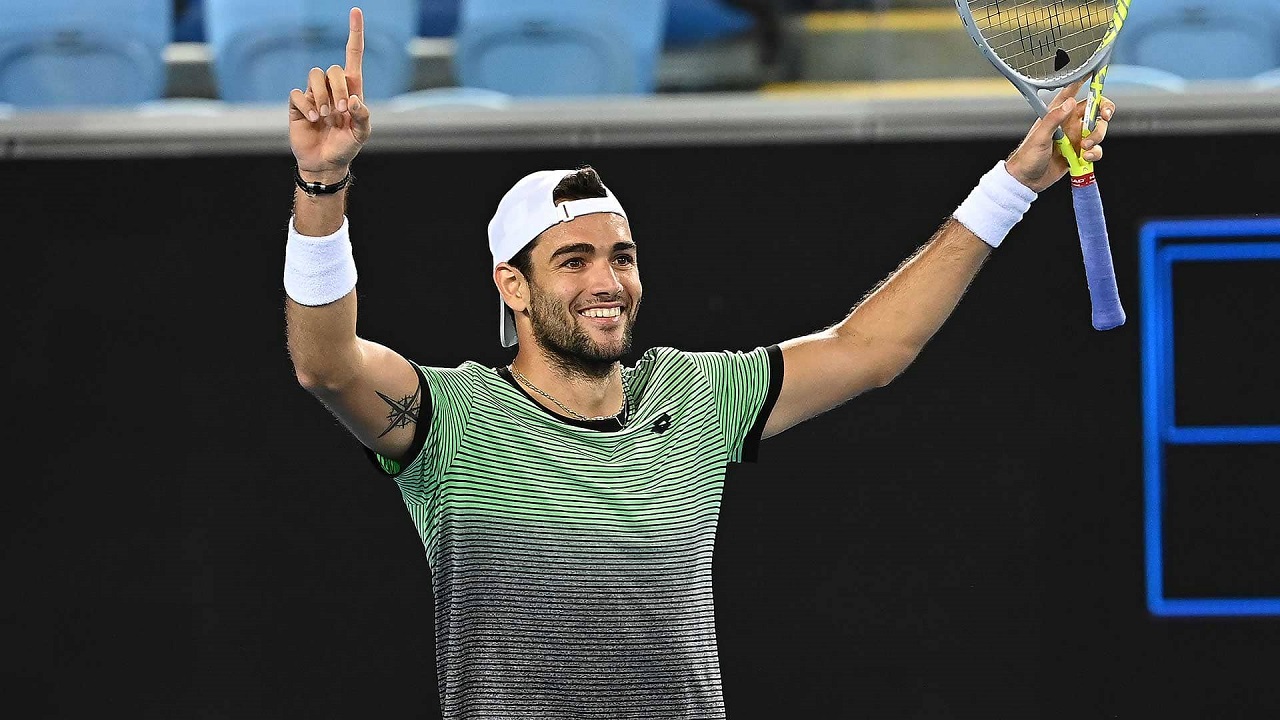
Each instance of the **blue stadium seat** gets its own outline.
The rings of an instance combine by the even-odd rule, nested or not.
[[[723,0],[669,0],[669,9],[666,23],[665,42],[676,47],[739,35],[753,28],[756,22],[752,14]],[[421,0],[421,13],[418,34],[423,37],[452,37],[457,31],[460,0]]]
[[[1177,74],[1156,68],[1144,66],[1111,63],[1104,83],[1108,91],[1118,87],[1157,90],[1168,92],[1184,92],[1187,88],[1187,80]]]
[[[717,40],[742,34],[752,29],[756,22],[752,14],[729,4],[722,0],[669,0],[669,9],[664,40],[670,46],[676,47]]]
[[[1161,2],[1138,2],[1133,5],[1117,44],[1113,61],[1118,64],[1144,66],[1166,71],[1190,80],[1223,79],[1245,79],[1280,65],[1280,0],[1165,0]]]
[[[202,43],[206,41],[204,29],[204,13],[202,0],[184,0],[175,12],[174,22],[174,42],[189,42]]]
[[[580,96],[622,94],[650,94],[655,88],[668,8],[667,0],[481,0],[462,0],[456,41],[455,66],[459,85],[499,91],[514,96]]]
[[[309,68],[344,64],[349,12],[354,5],[362,8],[365,20],[364,95],[371,100],[391,98],[410,89],[413,61],[408,44],[416,33],[420,0],[203,0],[205,30],[213,57],[213,72],[222,100],[239,103],[284,103],[292,87],[304,87]]]
[[[470,87],[440,87],[411,91],[397,96],[382,106],[393,112],[407,112],[425,109],[448,108],[469,108],[493,110],[504,110],[511,106],[513,98],[509,95],[497,91]]]
[[[460,0],[421,0],[418,35],[422,37],[451,37],[455,34],[458,23]]]
[[[92,106],[128,106],[164,97],[166,81],[164,51],[172,37],[172,0],[0,0],[0,101],[21,108],[62,108]]]
[[[1250,81],[1255,89],[1268,91],[1275,90],[1280,90],[1280,66],[1254,76]]]

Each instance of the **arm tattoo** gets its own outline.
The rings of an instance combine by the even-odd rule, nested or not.
[[[378,437],[380,438],[395,429],[409,426],[417,423],[420,409],[420,386],[411,396],[407,396],[398,402],[380,392],[375,391],[380,398],[390,406],[387,418],[390,424]]]

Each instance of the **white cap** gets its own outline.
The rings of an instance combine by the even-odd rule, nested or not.
[[[503,262],[507,262],[544,231],[562,222],[568,222],[580,216],[597,213],[614,213],[625,218],[626,214],[615,196],[606,187],[606,197],[567,201],[556,206],[553,197],[554,188],[568,175],[573,174],[577,170],[546,170],[532,173],[519,180],[502,198],[488,226],[488,236],[494,267]],[[514,315],[500,296],[500,340],[503,347],[510,347],[518,343]]]

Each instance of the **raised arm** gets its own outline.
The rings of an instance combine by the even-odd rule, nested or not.
[[[1060,124],[1079,147],[1082,106],[1073,99],[1081,86],[1079,82],[1060,91],[1045,119],[1038,120],[1009,159],[987,174],[967,205],[966,221],[972,228],[953,217],[947,219],[931,239],[864,299],[839,323],[820,332],[781,343],[784,369],[783,385],[762,436],[768,437],[840,405],[868,390],[885,386],[909,366],[950,315],[996,245],[1038,193],[1061,179],[1068,167],[1053,143],[1053,129]],[[1100,121],[1097,130],[1084,144],[1086,160],[1100,160],[1107,123]],[[1114,103],[1104,101],[1101,116],[1108,121],[1114,112]],[[1024,201],[1020,211],[1008,210]]]
[[[363,444],[387,457],[400,460],[411,446],[422,403],[417,373],[406,359],[382,345],[360,338],[356,333],[357,301],[355,290],[356,275],[346,220],[346,185],[332,193],[328,187],[296,188],[285,263],[287,346],[298,382],[327,406]],[[333,187],[348,178],[352,162],[371,134],[370,113],[362,97],[363,15],[358,7],[350,12],[350,29],[345,67],[311,68],[306,91],[295,89],[290,93],[289,137],[302,181]]]

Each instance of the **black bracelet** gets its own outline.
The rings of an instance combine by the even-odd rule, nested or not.
[[[309,182],[303,179],[298,168],[295,164],[295,184],[309,196],[333,194],[347,186],[354,179],[349,168],[347,173],[343,178],[336,182],[331,184],[326,184],[318,182]]]

